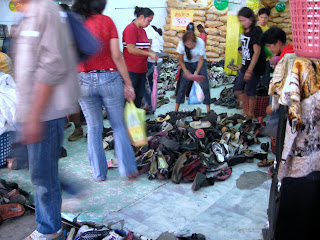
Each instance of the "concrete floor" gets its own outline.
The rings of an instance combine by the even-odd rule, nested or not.
[[[83,221],[93,221],[104,224],[118,220],[125,220],[124,228],[143,235],[149,238],[155,239],[163,232],[169,231],[179,234],[203,233],[208,240],[236,240],[240,239],[253,240],[263,239],[261,231],[266,226],[267,218],[268,195],[271,181],[266,168],[258,168],[256,159],[253,163],[245,163],[234,166],[232,176],[224,182],[216,182],[214,186],[202,188],[197,192],[192,192],[190,183],[173,184],[168,180],[163,181],[157,180],[148,180],[146,176],[142,176],[136,181],[130,182],[125,179],[121,179],[116,168],[108,171],[108,180],[104,182],[94,182],[89,174],[90,167],[88,161],[86,139],[82,138],[75,142],[67,142],[67,138],[74,130],[70,128],[65,131],[65,141],[64,145],[68,152],[68,157],[60,160],[61,179],[69,183],[86,189],[88,196],[82,199],[76,199],[71,206],[63,211],[63,217],[69,220],[80,214],[79,219]],[[4,222],[0,227],[0,239],[10,239],[19,240],[28,235],[35,227],[34,217],[28,213],[22,217]],[[33,189],[26,170],[10,171],[4,167],[0,172],[0,177],[9,181],[17,182],[21,188],[33,194]],[[157,110],[155,116],[174,110],[175,100],[171,99],[170,103],[162,106]],[[230,114],[240,111],[219,106],[211,105],[217,113],[226,112]],[[205,105],[182,105],[181,109],[191,110],[199,106],[205,112]],[[223,87],[211,89],[211,97],[218,97]],[[115,157],[113,151],[106,151],[107,159]],[[261,138],[260,142],[268,142],[269,138]],[[71,196],[63,194],[64,201]],[[273,154],[269,151],[269,158],[274,158]],[[167,96],[171,96],[172,92],[167,92]],[[260,149],[257,144],[253,149]],[[105,120],[105,127],[109,126]],[[18,229],[13,233],[13,229]]]

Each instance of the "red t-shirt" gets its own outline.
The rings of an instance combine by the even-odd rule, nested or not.
[[[133,44],[138,48],[145,51],[148,51],[150,47],[150,44],[145,31],[143,28],[139,28],[133,23],[132,23],[127,26],[123,32],[123,52],[124,58],[129,72],[142,73],[148,72],[147,65],[147,61],[148,57],[146,56],[138,56],[130,54],[127,49],[127,44]]]
[[[207,34],[205,32],[201,32],[203,33],[200,33],[199,39],[200,37],[204,42],[206,47],[207,39]]]
[[[99,41],[100,45],[100,50],[95,54],[79,64],[78,69],[80,72],[96,70],[108,69],[112,68],[115,69],[116,67],[111,57],[110,44],[110,39],[114,38],[118,39],[118,33],[114,23],[110,17],[101,14],[93,15],[86,20],[85,25],[94,37]]]

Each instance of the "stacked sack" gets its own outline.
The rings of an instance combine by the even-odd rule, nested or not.
[[[185,30],[178,30],[178,31],[170,29],[171,17],[171,10],[175,8],[178,9],[186,9],[194,11],[193,20],[195,27],[200,24],[204,25],[206,33],[208,34],[207,39],[206,54],[208,62],[218,62],[224,59],[225,55],[226,42],[227,20],[227,9],[222,11],[218,10],[214,7],[214,1],[208,0],[185,0],[181,1],[177,0],[167,0],[168,7],[167,9],[168,15],[166,19],[167,24],[164,27],[164,34],[163,38],[165,42],[164,45],[164,51],[170,54],[170,57],[175,59],[179,57],[176,51],[176,47],[181,40]],[[198,36],[201,34],[196,30],[196,35]]]
[[[276,0],[261,0],[260,3],[260,8],[267,8],[271,9],[271,12],[268,24],[270,27],[275,26],[280,28],[285,31],[288,40],[292,42],[292,40],[291,19],[289,1],[285,2],[286,6],[285,10],[282,12],[278,12],[276,9],[276,4],[280,1]]]

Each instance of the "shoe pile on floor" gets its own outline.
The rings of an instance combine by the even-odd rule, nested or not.
[[[82,223],[77,222],[77,218],[72,222],[78,228],[72,227],[73,228],[67,227],[65,232],[67,232],[66,236],[62,236],[58,239],[75,240],[151,240],[151,239],[133,232],[129,231],[123,229],[124,224],[124,220],[106,225],[103,225],[92,222],[80,222]],[[190,236],[184,236],[176,235],[172,233],[165,232],[160,235],[156,240],[177,240],[181,239],[188,240],[204,240],[206,239],[204,235],[195,233]],[[111,227],[118,224],[121,225],[119,229],[113,228]]]
[[[23,215],[25,212],[24,206],[23,208],[22,204],[26,203],[26,198],[28,194],[22,190],[17,187],[19,186],[15,183],[9,183],[2,179],[0,179],[0,223],[5,220]]]
[[[160,73],[159,78],[159,83],[163,83],[161,87],[161,89],[165,90],[166,91],[174,91],[176,87],[176,83],[175,78],[177,73],[178,67],[178,62],[175,60],[169,60],[167,61],[166,61],[162,64]],[[224,61],[219,61],[221,62],[213,63],[208,63],[208,74],[210,85],[213,88],[218,87],[223,85],[227,85],[233,83],[235,79],[235,76],[228,76],[224,71]]]
[[[233,108],[237,108],[237,99],[233,89],[233,87],[226,88],[226,87],[221,91],[220,96],[220,98],[219,99],[213,98],[211,99],[211,103],[229,108],[229,109]]]
[[[181,182],[193,182],[192,189],[196,192],[200,187],[213,185],[217,181],[223,181],[230,177],[232,171],[231,167],[237,164],[249,161],[253,162],[253,158],[257,158],[265,162],[268,158],[268,153],[264,151],[253,152],[247,148],[254,144],[260,143],[257,137],[259,137],[259,130],[262,124],[256,120],[251,120],[245,121],[245,117],[239,114],[229,116],[225,113],[217,114],[212,110],[208,113],[202,115],[200,107],[195,110],[187,112],[170,112],[165,115],[161,115],[155,120],[146,120],[147,126],[148,144],[139,148],[135,148],[137,165],[141,174],[147,174],[150,180],[157,178],[161,180],[168,179],[177,184]],[[213,173],[212,177],[206,177],[205,173]],[[265,145],[263,150],[267,150]]]

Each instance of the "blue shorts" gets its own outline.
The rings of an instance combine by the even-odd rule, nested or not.
[[[257,86],[259,82],[260,78],[260,76],[259,76],[254,73],[252,73],[252,75],[249,81],[246,82],[242,79],[244,79],[244,73],[240,71],[240,72],[236,80],[234,87],[234,91],[244,91],[245,87],[246,89],[246,95],[250,97],[255,97],[257,94]]]

